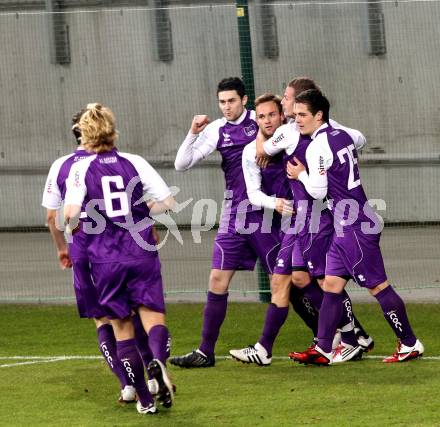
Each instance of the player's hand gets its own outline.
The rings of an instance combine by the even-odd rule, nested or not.
[[[63,250],[58,250],[58,256],[59,264],[61,269],[64,270],[68,268],[72,268],[72,263],[67,249]]]
[[[287,162],[287,168],[286,166],[287,176],[288,178],[297,180],[299,175],[301,172],[306,170],[305,166],[295,157],[294,156],[294,160],[296,164],[294,164],[291,162]]]
[[[256,162],[258,166],[262,169],[265,169],[268,165],[270,161],[270,157],[267,156],[267,155],[259,157],[257,155],[256,158]]]
[[[265,156],[266,156],[263,146],[266,141],[266,138],[260,129],[259,130],[256,139],[256,152],[258,157]]]
[[[264,150],[263,145],[266,140],[266,138],[261,131],[260,129],[259,131],[256,140],[256,162],[259,167],[263,169],[266,168],[270,160],[270,156],[268,156]]]
[[[282,198],[278,198],[277,197],[276,202],[275,210],[279,213],[284,216],[292,216],[295,212],[293,208],[293,201]]]
[[[154,239],[157,245],[158,244],[159,244],[161,240],[160,236],[156,228],[155,227],[154,225],[152,228],[152,234]]]
[[[210,122],[210,121],[207,115],[195,115],[193,119],[190,130],[192,134],[196,135],[203,131],[205,128]]]

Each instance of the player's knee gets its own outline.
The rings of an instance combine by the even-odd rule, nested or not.
[[[281,307],[285,307],[289,305],[289,300],[291,283],[290,276],[278,275],[273,275],[271,282],[271,289],[272,295],[271,302],[275,304],[276,306]]]
[[[329,276],[331,277],[326,276],[322,288],[325,292],[337,293],[341,293],[344,289],[347,282],[342,278]]]
[[[95,321],[96,328],[98,328],[104,325],[109,324],[109,325],[111,324],[110,320],[106,317],[101,317],[97,318],[94,318],[94,323]]]
[[[229,280],[227,276],[220,271],[216,270],[212,270],[210,275],[209,284],[209,288],[212,292],[220,294],[225,293],[228,289],[229,284]]]
[[[307,272],[301,271],[294,271],[291,278],[292,282],[293,285],[299,288],[303,288],[310,283],[310,277]]]
[[[374,287],[375,288],[368,289],[369,293],[373,296],[375,296],[380,292],[389,286],[388,281],[385,281]]]
[[[271,283],[271,289],[272,293],[276,293],[285,291],[285,292],[289,293],[290,290],[291,280],[290,276],[280,275],[276,274],[272,276]]]

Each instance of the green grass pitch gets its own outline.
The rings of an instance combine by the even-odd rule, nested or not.
[[[175,404],[171,410],[161,410],[158,416],[140,416],[132,405],[117,405],[118,383],[99,356],[94,328],[90,321],[78,319],[74,306],[1,305],[0,310],[1,333],[0,341],[0,426],[87,426],[100,427],[149,425],[154,426],[296,426],[440,426],[439,398],[440,380],[440,341],[438,337],[440,306],[433,304],[408,304],[409,315],[416,332],[425,345],[425,357],[418,361],[392,365],[384,365],[378,356],[391,354],[396,346],[394,336],[382,316],[377,304],[355,304],[356,315],[375,339],[376,347],[364,360],[331,367],[302,366],[289,361],[286,356],[290,350],[303,350],[310,342],[311,335],[292,311],[275,345],[274,352],[275,359],[270,367],[247,365],[225,358],[219,358],[215,368],[183,370],[172,366],[170,371],[177,388]],[[218,356],[227,356],[229,348],[239,348],[257,341],[263,323],[266,305],[250,303],[230,303],[216,350]],[[173,354],[180,354],[198,347],[203,306],[199,304],[169,304],[168,309],[168,322],[173,338]],[[77,356],[73,359],[50,361],[51,356]],[[43,359],[20,359],[13,356],[29,357],[38,355]]]

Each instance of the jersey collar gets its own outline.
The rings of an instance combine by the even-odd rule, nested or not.
[[[311,138],[312,140],[316,138],[317,134],[320,133],[321,130],[325,129],[329,126],[328,123],[323,123],[319,128],[315,130],[311,136]]]
[[[246,116],[248,111],[247,109],[244,109],[243,113],[241,114],[239,118],[234,121],[228,121],[226,122],[234,125],[237,125],[241,123],[242,123]]]

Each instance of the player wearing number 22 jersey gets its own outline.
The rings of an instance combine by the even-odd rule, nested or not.
[[[398,350],[383,361],[388,362],[400,362],[421,356],[424,350],[423,346],[412,331],[402,299],[388,283],[379,243],[381,229],[378,225],[377,217],[370,207],[360,179],[357,151],[353,140],[349,133],[343,129],[336,129],[328,121],[330,105],[327,99],[320,91],[309,90],[296,97],[297,120],[301,134],[310,135],[312,140],[307,150],[306,159],[308,171],[303,169],[297,176],[311,196],[317,199],[327,197],[331,200],[335,231],[327,255],[326,272],[324,284],[324,295],[320,312],[318,331],[318,344],[305,360],[306,363],[327,364],[332,363],[331,343],[341,312],[342,292],[349,278],[353,278],[357,284],[368,289],[371,294],[377,299],[389,324],[399,340]]]

